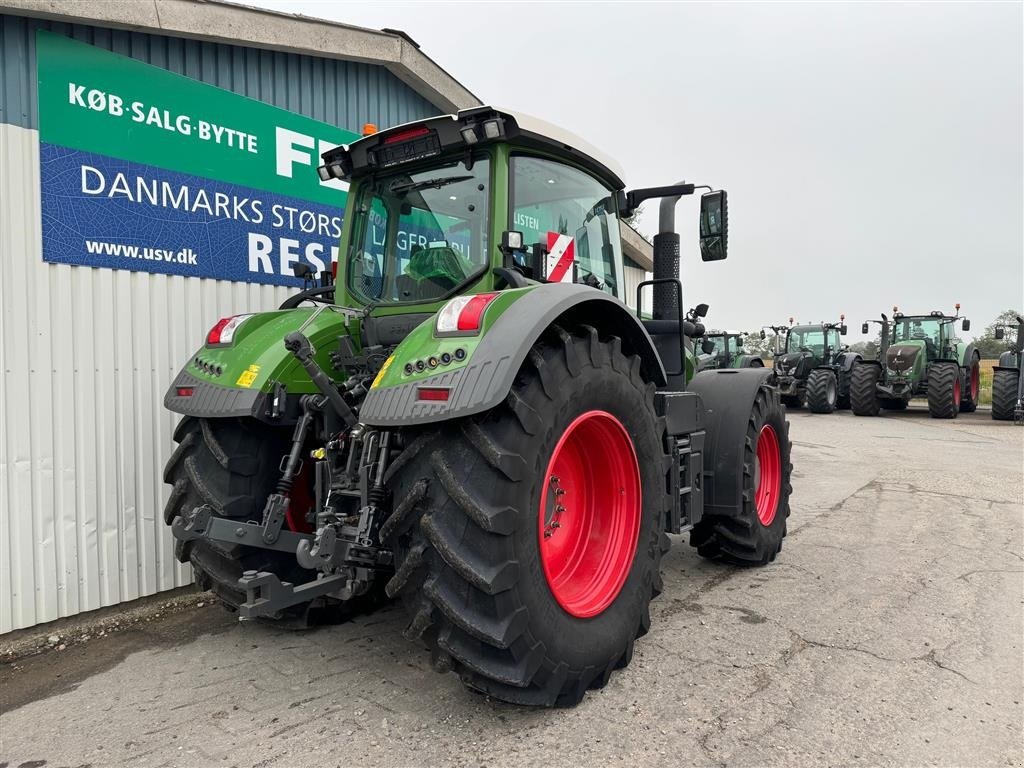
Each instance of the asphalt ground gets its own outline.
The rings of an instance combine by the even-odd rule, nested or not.
[[[740,569],[702,561],[680,536],[663,562],[666,590],[652,605],[652,631],[639,642],[631,665],[572,710],[523,710],[468,692],[454,676],[432,672],[427,654],[402,636],[403,609],[393,605],[348,623],[297,633],[253,623],[240,624],[210,602],[0,666],[0,765],[97,766],[338,766],[841,765],[1021,765],[1024,761],[1024,429],[991,420],[987,411],[939,422],[914,409],[876,419],[790,412],[795,471],[789,534],[779,560],[763,569]]]

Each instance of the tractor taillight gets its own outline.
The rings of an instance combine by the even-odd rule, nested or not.
[[[238,328],[251,314],[238,315],[222,318],[210,329],[206,341],[207,345],[226,345],[232,343],[234,335]]]
[[[417,399],[421,401],[438,401],[443,402],[449,400],[449,388],[443,387],[421,387],[417,389]]]
[[[181,397],[191,397],[194,393],[194,388],[190,387],[176,387],[176,396]]]
[[[490,302],[496,297],[498,293],[483,293],[477,295],[457,297],[451,300],[438,312],[436,322],[436,330],[439,335],[450,334],[462,334],[471,335],[479,332],[483,314]]]

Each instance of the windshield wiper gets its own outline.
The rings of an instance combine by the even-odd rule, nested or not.
[[[444,186],[462,181],[473,179],[473,175],[461,175],[459,176],[441,177],[423,180],[418,182],[393,183],[388,187],[388,191],[393,194],[400,195],[429,188],[438,189]]]

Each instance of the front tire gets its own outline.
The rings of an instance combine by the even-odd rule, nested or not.
[[[961,406],[961,391],[960,368],[955,362],[936,362],[931,365],[928,372],[927,396],[929,413],[933,418],[950,419],[956,418]]]
[[[780,550],[787,531],[791,485],[791,446],[785,412],[774,389],[761,386],[752,405],[744,439],[742,475],[743,489],[741,507],[727,511],[705,512],[704,516],[691,532],[690,542],[702,557],[730,562],[738,565],[759,566],[773,561]],[[715,466],[715,457],[705,457],[706,465]],[[720,437],[718,445],[729,444],[728,440]]]
[[[1019,370],[1011,369],[997,369],[993,372],[992,395],[992,419],[997,420],[1012,420],[1017,399]]]
[[[850,376],[850,393],[851,409],[856,416],[877,416],[879,412],[879,400],[877,388],[881,373],[879,366],[869,363],[854,363]]]
[[[838,398],[838,384],[835,374],[831,371],[820,369],[815,369],[810,373],[807,383],[807,402],[811,412],[821,414],[834,412],[837,406]]]
[[[381,532],[395,552],[396,574],[386,588],[389,596],[401,595],[413,614],[405,635],[425,640],[438,671],[456,671],[466,686],[511,703],[548,706],[577,704],[588,689],[604,686],[613,671],[630,663],[635,638],[646,633],[650,624],[649,601],[661,591],[660,561],[669,544],[664,528],[669,502],[666,483],[665,423],[654,411],[654,385],[642,380],[639,357],[624,355],[619,338],[603,340],[592,327],[571,334],[559,329],[534,346],[505,402],[487,413],[422,431],[389,469],[386,484],[393,489],[394,509]],[[581,545],[582,559],[612,562],[608,579],[575,572],[559,542]]]

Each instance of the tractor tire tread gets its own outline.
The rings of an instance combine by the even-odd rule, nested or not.
[[[491,412],[426,430],[397,460],[403,468],[393,473],[398,506],[403,509],[401,523],[384,522],[396,559],[397,570],[386,588],[389,596],[404,596],[412,616],[405,635],[425,641],[440,671],[454,670],[468,687],[509,702],[537,706],[576,705],[588,689],[605,684],[612,671],[628,663],[634,640],[649,628],[649,611],[641,610],[627,642],[598,667],[574,669],[551,657],[545,643],[535,637],[528,606],[520,592],[526,582],[512,543],[522,522],[535,520],[535,512],[516,509],[517,490],[535,474],[539,459],[531,455],[528,463],[520,447],[547,425],[553,400],[573,387],[573,381],[591,368],[618,370],[641,395],[650,421],[664,431],[665,423],[655,412],[652,386],[642,378],[639,357],[625,355],[617,338],[601,338],[593,327],[554,328],[529,352],[510,395]],[[660,529],[649,550],[651,577],[645,580],[647,602],[661,590],[660,560],[670,541]],[[422,480],[427,493],[411,502],[409,489]],[[663,520],[670,501],[666,486],[657,515]],[[658,451],[665,453],[664,440],[658,440]]]

